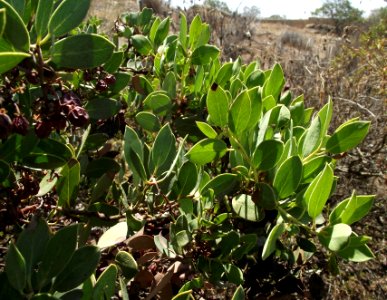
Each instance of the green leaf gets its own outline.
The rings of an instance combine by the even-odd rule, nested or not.
[[[317,114],[320,119],[321,123],[321,139],[324,139],[327,134],[332,117],[333,109],[333,103],[331,98],[329,98],[328,103],[324,105],[318,113],[319,114]]]
[[[206,44],[195,49],[192,54],[191,56],[191,60],[193,65],[204,65],[208,64],[212,61],[210,60],[215,60],[218,56],[220,52],[220,50],[216,47],[215,46]]]
[[[326,144],[326,148],[327,152],[334,154],[338,154],[349,150],[355,147],[364,139],[368,132],[370,126],[370,122],[366,121],[350,121],[341,125],[328,140]]]
[[[195,164],[189,161],[186,161],[181,167],[179,171],[178,178],[179,195],[188,195],[195,187],[197,183],[198,176],[198,172],[197,168]]]
[[[124,58],[124,52],[122,51],[116,51],[118,52],[113,52],[113,53],[109,60],[105,63],[103,67],[106,72],[111,74],[117,72]]]
[[[218,71],[215,77],[215,83],[216,83],[221,86],[224,87],[227,82],[229,82],[232,76],[232,73],[233,63],[229,62],[228,63],[224,63]]]
[[[263,86],[265,81],[265,77],[264,73],[260,70],[255,70],[250,74],[246,80],[246,86],[249,88],[251,88],[259,86]]]
[[[18,50],[22,52],[28,52],[30,47],[30,38],[26,27],[21,17],[11,5],[5,1],[0,1],[0,9],[5,7],[6,11],[6,22],[3,34],[3,38],[10,42],[14,49]]]
[[[245,298],[243,287],[240,285],[239,285],[236,290],[231,300],[244,300]]]
[[[168,240],[161,235],[161,231],[159,234],[154,236],[154,240],[156,247],[162,254],[168,256],[166,257],[174,258],[176,257],[176,253],[172,247],[172,246]]]
[[[304,183],[308,183],[310,182],[322,171],[326,164],[331,162],[331,158],[327,156],[323,155],[325,156],[319,156],[312,159],[308,161],[304,164],[303,171],[302,182]]]
[[[112,55],[115,45],[104,37],[94,34],[81,34],[67,37],[58,41],[52,45],[50,52],[53,63],[60,67],[71,68],[78,68],[82,69],[87,68],[94,68],[108,61]]]
[[[58,205],[64,207],[69,207],[73,206],[76,198],[79,185],[80,181],[80,163],[76,159],[72,158],[62,169],[56,187],[59,198]]]
[[[115,225],[111,227],[102,234],[98,241],[97,246],[100,248],[107,248],[118,244],[124,241],[127,237],[128,227],[126,222],[120,222]]]
[[[196,121],[196,124],[197,126],[204,135],[211,139],[215,139],[217,136],[218,135],[216,131],[208,124],[204,122],[198,121]]]
[[[131,76],[129,73],[123,72],[118,72],[114,74],[116,80],[114,84],[110,86],[110,92],[114,94],[118,94],[120,92],[124,89],[128,87],[131,80]]]
[[[37,274],[39,288],[43,287],[61,272],[68,262],[75,251],[77,243],[77,235],[79,224],[72,224],[74,225],[67,226],[58,231],[49,241],[46,248]]]
[[[285,230],[285,225],[282,223],[275,225],[270,232],[265,242],[264,247],[262,253],[262,259],[264,260],[266,259],[277,249],[276,244],[278,239],[282,234]]]
[[[104,196],[106,196],[106,194],[112,185],[115,175],[115,173],[110,172],[106,172],[108,173],[105,173],[100,177],[95,185],[92,189],[92,191],[90,199],[90,203],[94,203],[95,202],[100,198]]]
[[[244,278],[241,269],[236,266],[232,264],[229,264],[226,268],[226,275],[229,282],[236,284],[243,284],[244,282]]]
[[[199,165],[203,165],[213,161],[222,157],[226,154],[227,150],[227,145],[223,141],[216,139],[203,139],[192,147],[185,156],[192,162]]]
[[[366,215],[367,215],[371,208],[375,197],[374,195],[357,195],[353,194],[351,197],[344,200],[337,205],[332,211],[329,217],[329,222],[332,224],[342,223],[350,225],[362,219]]]
[[[104,120],[116,115],[119,111],[121,109],[122,105],[119,101],[113,99],[107,98],[98,98],[90,100],[86,105],[85,108],[87,111],[89,115],[90,119],[95,120],[103,119]]]
[[[180,43],[183,47],[185,50],[187,47],[187,34],[188,30],[187,19],[184,13],[182,11],[180,14],[180,24],[179,29],[180,27],[179,35],[179,39]]]
[[[47,0],[45,1],[39,1],[38,4],[35,19],[35,23],[34,23],[37,36],[37,40],[40,40],[48,31],[48,26],[52,11],[53,11],[54,5],[54,0]]]
[[[20,252],[24,256],[26,266],[27,278],[30,279],[32,274],[35,269],[37,264],[42,258],[44,254],[45,249],[50,237],[49,229],[47,223],[41,218],[35,216],[27,227],[27,228],[23,230],[18,239],[16,245]]]
[[[239,94],[232,104],[230,108],[229,115],[228,120],[229,118],[229,127],[235,134],[239,135],[247,129],[251,129],[247,126],[249,125],[250,118],[252,111],[252,104],[249,95],[247,91],[243,91],[243,92]]]
[[[27,282],[27,275],[26,264],[25,260],[20,252],[17,247],[12,243],[11,243],[8,250],[7,254],[5,258],[5,272],[7,276],[9,282],[11,286],[20,292],[22,292]]]
[[[175,147],[176,140],[174,135],[168,123],[161,128],[161,129],[158,133],[155,139],[153,146],[151,150],[151,161],[153,162],[154,170],[158,170],[166,164],[171,164],[174,157],[176,153],[176,145]]]
[[[90,161],[86,168],[85,175],[92,178],[98,178],[102,176],[104,174],[108,172],[114,173],[118,173],[120,170],[120,164],[115,161],[114,159],[107,157],[103,157]]]
[[[135,175],[140,177],[144,182],[147,178],[146,171],[143,162],[143,146],[136,132],[131,128],[127,126],[125,131],[124,138],[124,151],[125,159],[131,170]]]
[[[321,213],[330,195],[332,187],[334,180],[334,176],[333,171],[330,165],[326,164],[325,168],[321,172],[310,184],[304,194],[304,200],[307,206],[307,210],[310,217],[314,219]]]
[[[138,272],[138,268],[137,264],[135,260],[131,254],[125,251],[118,251],[118,252],[115,259],[116,264],[120,267],[121,270],[123,275],[125,276],[126,280],[129,280],[133,278]]]
[[[178,232],[177,231],[175,238],[177,245],[182,248],[190,243],[191,239],[189,232],[187,230],[183,230]]]
[[[252,163],[255,168],[259,170],[265,171],[270,169],[276,166],[280,159],[283,153],[284,146],[281,141],[273,140],[266,140],[259,144],[259,145],[256,149],[253,154]]]
[[[237,196],[232,199],[232,205],[233,209],[238,216],[242,218],[250,221],[254,221],[258,222],[264,218],[264,213],[253,201],[250,195],[242,194]]]
[[[57,291],[62,292],[68,291],[76,287],[85,281],[89,277],[94,273],[99,262],[100,257],[100,253],[98,248],[94,246],[85,246],[76,250],[73,254],[70,260],[63,270],[59,274],[55,279],[53,287],[53,290]]]
[[[306,157],[317,149],[320,145],[322,137],[321,133],[322,131],[322,126],[321,121],[319,116],[316,116],[312,121],[310,127],[306,130],[305,135],[303,139],[302,150],[302,157]]]
[[[371,239],[370,238],[363,236],[359,237],[353,234],[352,234],[349,239],[348,245],[343,249],[337,252],[338,255],[342,257],[351,261],[358,262],[363,262],[375,258],[375,257],[371,250],[366,244],[366,242]]]
[[[99,277],[94,287],[93,292],[93,299],[110,299],[114,296],[115,292],[115,285],[118,272],[116,265],[112,264],[110,264],[102,273]]]
[[[279,64],[275,64],[272,71],[271,72],[269,77],[265,82],[264,86],[263,87],[263,93],[262,98],[272,95],[276,101],[277,101],[281,92],[282,88],[284,84],[285,83],[283,70]]]
[[[201,31],[202,22],[200,16],[197,14],[192,21],[190,25],[189,32],[189,44],[192,50],[195,49],[195,45],[197,44]]]
[[[94,133],[96,134],[92,134],[88,135],[85,144],[85,148],[88,150],[96,150],[103,146],[107,141],[109,138],[109,136],[107,134],[103,133]]]
[[[277,198],[278,198],[272,187],[268,184],[263,182],[260,182],[256,184],[256,194],[253,195],[258,199],[254,199],[256,204],[257,204],[261,207],[267,210],[272,210],[276,208]]]
[[[52,15],[49,21],[48,25],[49,33],[54,36],[58,37],[63,35],[80,25],[83,20],[86,16],[89,9],[91,0],[63,0],[55,10]]]
[[[238,181],[238,175],[234,174],[227,173],[223,173],[223,174],[218,175],[205,184],[201,190],[201,194],[205,194],[209,189],[213,190],[215,196],[219,195],[220,194],[226,194],[234,188]]]
[[[352,233],[352,229],[349,225],[340,223],[341,224],[337,224],[330,226],[326,227],[318,233],[318,237],[320,241],[324,246],[332,251],[338,251],[343,249],[348,243],[350,237]]]
[[[172,105],[171,100],[168,95],[163,92],[156,91],[148,95],[144,101],[144,106],[149,109],[150,109],[157,115],[164,116],[167,114],[171,112]]]
[[[6,25],[6,10],[5,8],[1,8],[0,11],[0,38],[1,38],[4,32]]]
[[[18,65],[23,59],[30,56],[30,54],[21,52],[0,52],[0,74],[4,73]]]
[[[136,34],[138,35],[133,35],[131,38],[132,43],[135,49],[142,55],[149,55],[152,51],[153,49],[151,41],[146,37],[147,36]]]
[[[135,117],[137,123],[145,130],[152,132],[156,132],[160,130],[161,126],[159,119],[152,113],[151,112],[141,111],[143,112],[139,112]]]
[[[9,164],[2,160],[0,160],[0,183],[7,179],[9,175],[10,171],[10,167]]]
[[[158,26],[156,33],[154,37],[154,44],[156,48],[163,43],[164,39],[167,37],[169,30],[170,22],[170,18],[165,18]]]
[[[303,171],[302,160],[297,156],[291,156],[282,163],[279,167],[274,178],[273,185],[277,192],[280,199],[286,198],[295,192],[300,183]]]
[[[228,124],[228,113],[229,101],[225,91],[219,86],[213,85],[209,91],[207,97],[206,103],[211,122],[212,123],[217,126],[223,127]]]
[[[23,165],[31,168],[42,169],[55,169],[64,165],[71,159],[73,155],[69,147],[62,143],[52,139],[41,139],[36,146],[32,149],[28,155],[24,157],[22,161]]]

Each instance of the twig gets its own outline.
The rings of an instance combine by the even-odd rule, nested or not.
[[[123,215],[119,215],[107,216],[103,213],[91,211],[80,210],[63,208],[61,207],[56,207],[55,209],[69,216],[80,216],[95,217],[105,221],[115,221],[120,219],[124,217]]]
[[[352,100],[340,97],[335,97],[336,99],[350,103],[357,106],[361,109],[365,111],[371,115],[375,120],[376,124],[376,128],[378,126],[378,122],[377,117],[374,113],[367,108],[360,104]]]

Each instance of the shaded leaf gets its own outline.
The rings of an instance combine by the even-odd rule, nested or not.
[[[58,41],[51,47],[50,52],[52,60],[58,67],[73,68],[91,68],[96,67],[108,61],[112,55],[115,45],[104,37],[94,34],[83,34],[79,35],[75,35],[67,37]]]
[[[78,26],[83,20],[86,16],[90,6],[90,0],[63,0],[55,10],[52,15],[49,21],[48,26],[49,31],[51,35],[58,37],[63,35],[67,33]]]
[[[244,219],[251,221],[258,221],[262,220],[264,216],[264,212],[254,203],[250,195],[242,194],[237,196],[232,199],[232,205],[233,209],[237,215]]]
[[[282,234],[285,230],[285,225],[282,223],[275,225],[270,232],[265,242],[264,247],[262,253],[262,259],[264,260],[268,258],[277,248],[276,243],[278,239]]]
[[[203,139],[192,147],[186,154],[187,158],[192,162],[199,165],[203,165],[207,163],[211,162],[222,157],[226,154],[227,150],[227,145],[223,141],[216,139]]]

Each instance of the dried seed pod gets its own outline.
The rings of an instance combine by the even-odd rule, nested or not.
[[[96,88],[97,91],[102,92],[106,91],[108,88],[108,86],[105,80],[102,79],[98,80],[98,81],[95,88]]]
[[[50,121],[55,130],[59,130],[57,131],[63,130],[66,128],[67,124],[67,120],[65,116],[61,113],[55,115],[50,118]]]
[[[23,116],[19,115],[14,118],[12,122],[13,126],[13,132],[23,135],[26,135],[28,131],[29,127],[29,121]]]
[[[109,74],[107,75],[106,75],[104,79],[107,85],[113,85],[116,81],[116,79],[114,75],[110,74]]]
[[[32,84],[38,84],[39,82],[39,76],[37,72],[35,71],[30,71],[32,72],[27,72],[26,75],[27,81]]]
[[[44,120],[36,123],[35,127],[35,131],[36,135],[40,138],[47,138],[50,134],[52,130],[53,127],[51,122],[48,120]]]
[[[62,105],[72,105],[79,106],[81,105],[81,101],[78,95],[73,92],[74,91],[68,91],[70,92],[65,92],[62,97],[61,100]]]
[[[84,108],[78,106],[74,106],[72,110],[68,113],[68,119],[73,125],[77,127],[81,127],[85,125],[89,122],[89,116],[87,112]]]

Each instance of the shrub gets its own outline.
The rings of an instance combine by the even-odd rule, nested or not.
[[[284,89],[284,74],[279,63],[268,70],[261,70],[256,62],[244,66],[240,59],[222,64],[219,49],[209,44],[209,29],[197,15],[188,26],[185,15],[181,15],[180,32],[169,35],[170,19],[155,17],[150,9],[124,15],[115,23],[116,33],[112,42],[96,32],[96,26],[81,24],[91,1],[64,0],[57,7],[53,1],[41,1],[35,6],[14,6],[0,0],[3,49],[0,54],[1,88],[2,98],[0,160],[1,205],[8,210],[2,212],[10,225],[16,225],[27,210],[37,210],[37,215],[9,247],[2,279],[1,299],[42,298],[62,299],[82,295],[83,299],[110,298],[116,291],[116,279],[121,293],[127,298],[137,285],[150,287],[148,298],[175,288],[179,297],[194,297],[209,283],[229,282],[235,288],[234,299],[243,299],[243,282],[242,261],[249,257],[262,260],[278,258],[292,263],[306,261],[316,252],[326,253],[331,271],[337,271],[337,260],[365,261],[374,257],[367,244],[369,238],[354,233],[350,226],[368,213],[374,197],[354,193],[328,212],[326,204],[336,185],[335,163],[344,153],[359,144],[367,134],[370,124],[358,119],[348,120],[332,133],[328,132],[334,106],[330,99],[314,116],[311,108],[305,108],[303,96],[294,97]],[[110,247],[117,247],[106,268],[95,281],[95,272],[101,252],[111,256]],[[52,235],[45,219],[51,222],[59,221],[63,217],[81,224],[66,226]],[[98,240],[97,246],[87,245],[94,227],[110,227]],[[125,240],[130,253],[116,246]],[[185,276],[180,282],[175,279],[182,271]]]

